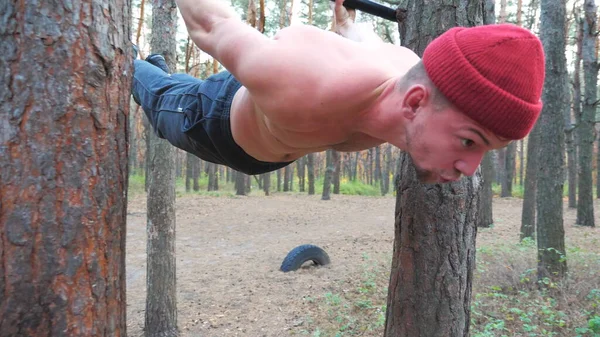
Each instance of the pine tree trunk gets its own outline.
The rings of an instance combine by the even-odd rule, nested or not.
[[[314,195],[315,193],[315,173],[314,160],[315,154],[311,153],[307,155],[307,168],[308,190],[308,194],[310,195]]]
[[[305,163],[306,157],[302,157],[297,160],[297,173],[299,181],[299,192],[305,192]]]
[[[330,200],[331,189],[333,174],[335,167],[333,155],[332,152],[335,150],[326,150],[326,169],[324,178],[324,182],[322,196],[321,200]]]
[[[277,191],[279,192],[283,189],[281,188],[282,182],[282,171],[285,169],[279,169],[275,172],[277,172]]]
[[[192,157],[193,169],[193,191],[197,192],[200,190],[199,183],[199,177],[201,176],[202,168],[202,163],[200,159],[194,156]]]
[[[193,157],[194,157],[191,153],[187,153],[186,156],[186,170],[185,185],[185,189],[188,194],[191,191],[194,171]]]
[[[519,142],[519,185],[523,187],[524,181],[524,177],[525,157],[525,148],[524,146],[525,142],[522,138]]]
[[[176,234],[175,201],[176,161],[176,150],[167,140],[159,139],[153,131],[150,140],[150,145],[153,150],[153,155],[151,159],[150,180],[147,201],[147,294],[145,316],[145,337],[161,337],[178,336],[177,323],[176,272],[175,242]],[[159,53],[164,56],[170,69],[176,69],[176,37],[177,9],[173,0],[153,0],[152,5],[153,10],[152,21],[153,30],[150,45],[153,53]]]
[[[109,3],[53,1],[29,2],[6,0],[0,6],[0,141],[0,336],[54,337],[65,336],[126,336],[126,307],[125,240],[126,236],[128,143],[127,135],[132,67],[130,49],[131,23],[129,2],[116,0]]]
[[[406,336],[469,336],[471,291],[475,261],[475,245],[476,229],[475,220],[479,207],[481,173],[477,172],[474,177],[464,178],[459,182],[442,185],[424,185],[419,183],[412,163],[408,155],[403,152],[397,192],[394,250],[388,294],[385,337]],[[445,5],[443,1],[407,0],[398,11],[401,43],[420,55],[431,40],[452,26],[466,26],[483,23],[484,0],[473,0],[458,2],[451,6]]]
[[[534,239],[536,231],[536,201],[537,191],[538,173],[539,151],[540,123],[538,122],[528,137],[527,152],[527,161],[524,185],[524,194],[522,210],[520,236],[520,240],[527,238]]]
[[[214,191],[218,190],[218,184],[217,171],[216,164],[208,162],[207,163],[207,167],[208,183],[207,190],[210,191]]]
[[[547,278],[557,280],[564,278],[567,270],[565,255],[563,217],[564,155],[564,126],[563,117],[564,109],[568,109],[567,92],[567,75],[565,51],[566,7],[564,0],[541,0],[541,24],[540,33],[546,57],[546,68],[553,71],[547,71],[542,99],[544,106],[538,122],[541,126],[539,147],[541,155],[539,159],[537,191],[537,231],[538,253],[538,277],[541,281]]]
[[[381,175],[381,150],[380,146],[376,146],[375,149],[375,162],[374,179],[374,183],[376,183],[380,181]]]
[[[268,172],[263,174],[263,190],[266,196],[269,196],[270,194],[271,176],[271,172]]]
[[[593,201],[592,158],[594,143],[594,126],[596,113],[597,97],[598,66],[597,57],[597,10],[594,0],[584,0],[585,18],[583,22],[584,33],[582,54],[584,79],[585,85],[582,115],[578,128],[579,154],[578,196],[577,211],[577,217],[576,224],[589,227],[595,227]]]
[[[583,41],[583,20],[578,12],[574,16],[576,17],[577,27],[576,49],[574,65],[573,80],[573,115],[575,122],[573,127],[567,140],[567,150],[569,153],[570,147],[572,152],[569,158],[568,164],[569,184],[568,188],[569,202],[569,207],[573,208],[577,208],[577,190],[578,178],[577,174],[578,150],[578,132],[576,132],[576,126],[580,124],[582,115],[582,111],[581,72]],[[568,142],[573,142],[571,147]]]
[[[332,158],[334,166],[334,170],[332,179],[333,187],[333,194],[340,194],[340,182],[341,176],[340,178],[341,164],[341,156],[340,152],[333,150],[332,151]]]
[[[494,222],[493,219],[493,193],[492,189],[493,171],[492,155],[489,151],[484,157],[481,164],[482,178],[483,179],[481,197],[479,205],[479,214],[476,220],[476,226],[482,228],[488,228],[492,226]]]
[[[246,175],[240,172],[237,172],[236,175],[235,187],[236,191],[236,195],[246,195]]]
[[[514,175],[515,166],[516,150],[516,142],[511,142],[505,149],[504,173],[502,182],[502,186],[501,197],[512,197],[512,187]]]
[[[289,175],[290,168],[288,164],[283,170],[283,191],[286,192],[290,190],[289,186],[290,184],[290,173]]]

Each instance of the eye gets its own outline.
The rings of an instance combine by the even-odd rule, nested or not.
[[[470,148],[474,146],[475,144],[475,142],[473,140],[464,138],[460,140],[462,141],[461,142],[462,146],[466,148]]]

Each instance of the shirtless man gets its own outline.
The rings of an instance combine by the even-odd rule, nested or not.
[[[209,161],[226,165],[248,174],[257,174],[278,169],[307,154],[331,148],[340,151],[358,151],[388,142],[410,154],[421,181],[429,183],[444,183],[474,174],[486,152],[506,146],[510,141],[523,138],[529,133],[538,118],[542,105],[540,100],[544,78],[544,56],[540,40],[527,30],[511,25],[501,25],[451,29],[428,45],[422,60],[407,48],[384,43],[373,33],[360,30],[351,19],[341,0],[336,0],[335,7],[337,34],[310,26],[296,25],[283,29],[270,39],[240,20],[234,12],[220,0],[176,0],[190,36],[200,49],[215,57],[228,70],[202,81],[182,74],[169,75],[151,64],[153,55],[146,61],[135,60],[133,97],[143,108],[159,136],[167,139],[174,145]]]

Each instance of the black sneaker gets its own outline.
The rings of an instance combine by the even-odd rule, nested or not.
[[[152,54],[145,58],[146,61],[159,68],[165,72],[169,74],[170,74],[170,71],[163,56],[159,54]]]
[[[139,50],[138,46],[134,44],[132,44],[133,48],[133,58],[134,60],[138,58]]]

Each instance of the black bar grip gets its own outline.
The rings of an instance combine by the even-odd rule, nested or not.
[[[392,21],[397,22],[396,15],[396,11],[393,9],[369,0],[344,0],[344,6],[348,8],[359,10],[366,13],[383,18],[384,19]],[[332,0],[330,1],[336,1]]]

